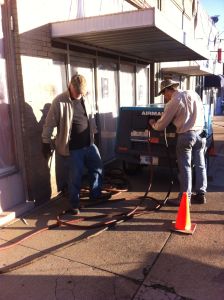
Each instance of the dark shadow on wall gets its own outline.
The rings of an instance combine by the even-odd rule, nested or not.
[[[29,104],[25,102],[24,106],[25,126],[26,145],[25,146],[25,156],[27,172],[28,184],[28,188],[29,196],[31,201],[35,201],[36,205],[40,204],[50,199],[51,195],[50,173],[50,169],[48,165],[48,161],[43,157],[41,146],[42,147],[41,135],[42,133],[42,125],[44,121],[46,114],[46,110],[50,108],[46,104],[42,111],[43,115],[39,123],[37,121],[32,108]]]
[[[3,169],[15,165],[15,153],[13,137],[12,132],[12,125],[10,115],[11,111],[11,105],[7,103],[4,95],[4,91],[2,91],[1,85],[1,81],[0,84],[0,123],[1,121],[0,128],[0,169],[3,168]]]
[[[67,168],[64,159],[64,158],[55,151],[55,169],[56,179],[57,191],[60,192],[64,192],[67,188],[67,175],[68,177]],[[46,118],[51,105],[50,103],[46,103],[41,111],[42,111],[42,116],[39,122],[40,129],[42,135],[42,132],[45,121]],[[50,175],[50,168],[49,169],[49,177]],[[50,160],[48,163],[50,167]],[[41,139],[41,143],[42,145],[42,141]]]
[[[28,111],[32,109],[33,104],[28,105],[27,102],[24,106],[30,106],[25,108],[25,127],[24,125],[25,130],[24,143],[32,143],[26,147],[30,149],[28,150],[29,164],[27,167],[28,180],[30,181],[29,193],[31,200],[35,200],[37,204],[47,201],[51,198],[52,190],[50,184],[50,169],[48,165],[51,163],[46,161],[42,154],[42,143],[41,136],[44,123],[51,104],[46,102],[42,110],[42,117],[38,123],[32,111],[33,119],[33,125]],[[41,58],[45,59],[50,57],[56,60],[64,61],[64,56],[53,53],[51,54],[51,48],[50,46],[52,41],[51,36],[51,27],[49,23],[21,34],[19,34],[21,43],[20,48],[20,54],[29,57]],[[63,164],[63,160],[55,152],[56,168],[56,180],[58,192],[62,191],[66,183],[65,176],[66,171]],[[40,52],[38,49],[34,49],[32,45],[37,42],[38,39],[39,48],[47,49]],[[66,77],[62,75],[62,87],[66,87]],[[18,57],[17,65],[21,65],[20,57]],[[29,165],[36,168],[36,171],[30,169]],[[21,87],[20,94],[25,94]],[[26,102],[30,100],[25,98],[25,95],[23,95]],[[31,156],[35,155],[35,161]],[[45,47],[47,43],[50,47]],[[41,39],[37,38],[41,35]],[[41,99],[43,103],[45,101]],[[16,3],[14,3],[15,7]]]

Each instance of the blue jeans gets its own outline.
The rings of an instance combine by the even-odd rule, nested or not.
[[[177,160],[179,171],[180,192],[179,197],[181,197],[183,192],[187,192],[190,200],[192,189],[192,164],[194,165],[196,178],[195,183],[195,193],[205,193],[207,188],[207,177],[205,161],[205,154],[206,138],[200,137],[201,131],[189,131],[185,133],[178,134],[176,152],[177,150]]]
[[[70,151],[70,155],[67,159],[68,167],[68,186],[69,200],[73,208],[78,208],[80,200],[80,191],[82,182],[82,178],[84,167],[86,167],[88,171],[89,176],[90,194],[90,198],[97,198],[101,194],[102,184],[103,170],[103,166],[99,151],[96,145],[94,143],[88,147],[86,147],[79,149]]]

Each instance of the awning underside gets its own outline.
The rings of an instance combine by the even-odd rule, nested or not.
[[[170,24],[166,25],[170,32],[164,30],[167,20],[161,20],[161,15],[156,23],[156,16],[158,12],[155,15],[154,9],[148,9],[148,10],[129,12],[113,15],[113,20],[111,15],[99,16],[88,18],[78,19],[64,22],[52,23],[52,38],[83,44],[89,46],[93,46],[102,50],[103,49],[112,51],[122,55],[126,55],[151,62],[182,61],[208,59],[205,55],[192,48],[192,42],[191,47],[187,46],[179,40],[175,39],[177,35],[183,39],[184,33],[179,31],[175,37],[175,31],[170,30]],[[132,23],[130,20],[132,13],[133,14]],[[160,27],[159,22],[163,22]],[[171,36],[170,31],[174,34]],[[145,14],[149,12],[148,16]],[[141,23],[141,17],[143,21]]]
[[[208,69],[204,68],[202,68],[198,65],[199,66],[187,66],[171,67],[163,68],[160,70],[164,73],[167,73],[183,75],[192,76],[205,76],[213,73],[212,72],[212,71]]]

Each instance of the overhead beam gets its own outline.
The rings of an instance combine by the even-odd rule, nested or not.
[[[148,8],[152,7],[144,0],[126,0],[126,2],[127,2],[135,7],[139,9]]]

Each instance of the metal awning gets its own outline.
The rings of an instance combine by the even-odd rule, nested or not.
[[[207,68],[204,68],[199,65],[197,66],[185,66],[169,67],[161,68],[161,71],[164,73],[168,73],[181,75],[194,76],[204,76],[213,74],[211,70]]]
[[[197,47],[196,41],[191,38],[189,34],[176,28],[176,26],[166,19],[164,14],[156,8],[151,8],[147,9],[131,11],[107,15],[97,16],[53,23],[51,24],[52,34],[52,38],[62,40],[69,42],[80,43],[87,46],[93,46],[99,49],[109,50],[121,55],[125,55],[150,62],[180,61],[199,60],[204,60],[209,58],[209,52]]]

